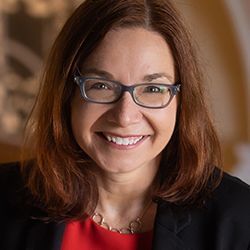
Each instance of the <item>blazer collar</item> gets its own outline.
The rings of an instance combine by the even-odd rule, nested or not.
[[[178,233],[183,229],[188,226],[191,222],[191,214],[189,210],[184,211],[176,213],[170,207],[168,202],[164,202],[158,206],[157,213],[156,215],[154,229],[153,244],[152,249],[157,250],[189,250],[188,246],[178,237]]]

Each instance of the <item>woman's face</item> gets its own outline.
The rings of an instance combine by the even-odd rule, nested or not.
[[[97,104],[85,101],[80,92],[80,88],[78,88],[72,101],[72,113],[71,120],[73,132],[75,139],[79,145],[94,161],[96,166],[107,172],[114,173],[120,173],[131,172],[140,169],[154,168],[158,169],[162,151],[169,141],[173,132],[176,120],[177,103],[176,96],[166,108],[160,109],[151,109],[138,106],[133,100],[129,92],[125,92],[120,100],[112,104]],[[120,28],[122,29],[109,31],[98,50],[86,61],[80,71],[83,76],[91,76],[105,78],[116,81],[128,86],[145,82],[173,84],[176,80],[175,75],[174,61],[169,48],[162,36],[157,33],[146,30],[142,28]]]

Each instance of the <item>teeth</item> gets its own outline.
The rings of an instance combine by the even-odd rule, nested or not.
[[[140,138],[134,139],[130,138],[132,139],[125,138],[115,137],[113,137],[103,134],[107,139],[109,141],[117,144],[118,145],[131,145],[135,144],[140,141],[143,137],[142,135]]]
[[[123,145],[128,145],[129,143],[129,139],[125,138],[123,140]]]
[[[116,144],[121,145],[123,144],[123,140],[119,137],[118,137],[115,142]]]
[[[141,139],[137,139],[133,142],[136,143]]]

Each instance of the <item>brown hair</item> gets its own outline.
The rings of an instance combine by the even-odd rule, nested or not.
[[[115,27],[140,27],[158,32],[163,36],[170,47],[175,61],[177,73],[182,83],[182,87],[178,97],[180,101],[175,129],[172,138],[164,150],[160,167],[161,186],[153,191],[153,198],[157,201],[164,200],[183,206],[199,206],[204,203],[204,199],[219,182],[219,178],[212,178],[215,165],[221,167],[221,154],[219,141],[214,128],[205,103],[202,74],[192,40],[181,17],[169,0],[85,0],[72,14],[62,29],[53,46],[46,62],[43,76],[35,105],[24,133],[25,148],[29,147],[33,149],[32,155],[35,159],[30,165],[23,161],[22,170],[26,186],[34,197],[36,205],[48,212],[50,217],[57,220],[68,219],[85,219],[92,213],[95,208],[98,198],[98,189],[94,176],[86,167],[90,160],[77,144],[72,133],[70,120],[71,110],[70,103],[76,85],[73,81],[73,76],[76,71],[76,66],[82,64],[100,45],[107,32]]]

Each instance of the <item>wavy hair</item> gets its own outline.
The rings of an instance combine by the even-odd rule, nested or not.
[[[193,41],[180,14],[169,0],[86,0],[76,9],[66,22],[53,45],[44,66],[44,73],[40,82],[40,87],[35,104],[24,132],[24,144],[23,159],[28,149],[33,160],[31,165],[23,160],[22,165],[22,171],[25,183],[33,198],[32,203],[48,213],[50,218],[57,220],[65,220],[85,219],[92,214],[96,206],[98,198],[98,190],[95,176],[89,170],[88,165],[91,160],[80,148],[74,139],[71,127],[71,101],[76,85],[73,80],[77,65],[81,66],[84,62],[101,44],[108,31],[115,28],[132,27],[141,27],[151,31],[156,31],[164,37],[171,50],[175,63],[175,67],[182,84],[182,89],[179,95],[179,104],[175,129],[171,139],[163,152],[159,173],[161,177],[161,186],[154,189],[152,194],[156,203],[162,200],[185,207],[193,206],[198,207],[202,206],[207,195],[218,185],[220,178],[213,175],[215,167],[222,165],[220,144],[206,105],[203,83],[203,78]]]

